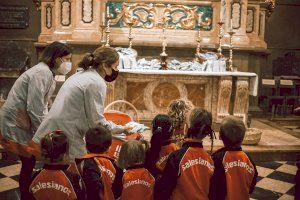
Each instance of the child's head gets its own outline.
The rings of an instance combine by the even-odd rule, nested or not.
[[[88,130],[85,136],[86,143],[86,147],[89,153],[104,153],[108,150],[111,145],[112,141],[112,136],[109,130],[101,126],[97,126],[99,127],[93,128]]]
[[[232,116],[231,116],[224,118],[221,123],[220,130],[220,137],[223,142],[225,146],[232,147],[240,147],[244,138],[245,134],[246,128],[242,120]]]
[[[63,161],[66,153],[67,153],[69,146],[68,142],[68,138],[66,136],[62,131],[59,130],[48,133],[47,135],[43,136],[45,137],[41,140],[41,145],[42,155],[45,159],[47,162],[56,163]]]
[[[170,103],[168,110],[168,114],[171,118],[172,119],[174,124],[174,128],[179,129],[183,128],[184,125],[186,121],[186,116],[188,112],[192,109],[192,104],[191,102],[187,100],[179,99],[180,100],[175,100]]]
[[[152,130],[153,136],[159,136],[159,137],[162,142],[165,141],[170,140],[171,137],[173,132],[173,122],[171,118],[167,115],[161,114],[159,114],[155,116],[155,117],[152,121]]]
[[[187,136],[189,138],[193,138],[202,140],[202,139],[208,135],[210,135],[212,138],[213,131],[211,127],[212,125],[212,114],[206,110],[201,108],[196,108],[192,110],[190,115],[189,118],[190,122],[189,123],[189,128]]]
[[[125,169],[126,169],[135,165],[140,164],[144,164],[145,158],[146,148],[145,143],[135,140],[129,140],[122,145],[118,160],[118,162],[117,163],[120,168]]]

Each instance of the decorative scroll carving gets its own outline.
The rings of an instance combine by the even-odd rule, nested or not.
[[[86,23],[91,23],[93,20],[93,0],[82,0],[82,21]]]
[[[212,21],[213,11],[212,7],[208,6],[199,6],[177,5],[165,4],[143,3],[136,3],[114,2],[108,2],[107,7],[112,16],[111,23],[112,27],[129,27],[127,22],[132,22],[131,17],[137,18],[136,19],[133,25],[133,28],[147,28],[145,29],[161,28],[163,19],[166,21],[168,29],[173,29],[194,30],[199,29],[198,22],[199,14],[203,13],[201,20],[201,30],[206,31],[210,31],[212,28]]]
[[[247,15],[246,28],[246,32],[248,33],[252,33],[254,30],[254,16],[255,12],[254,9],[248,9],[247,11]]]
[[[242,5],[240,1],[236,1],[231,4],[231,11],[232,25],[233,29],[239,29],[241,26],[241,15]]]
[[[61,3],[61,25],[64,26],[69,26],[71,23],[71,2],[68,0],[62,0]]]
[[[45,16],[46,22],[46,24],[45,24],[47,28],[47,29],[51,29],[52,25],[52,5],[48,4],[45,6],[46,13],[45,11],[46,17]]]
[[[232,88],[232,82],[231,78],[229,79],[220,79],[219,82],[219,89],[218,106],[218,117],[222,118],[228,115],[229,115],[229,109],[230,99]]]
[[[239,117],[243,117],[247,115],[248,102],[249,92],[249,83],[248,79],[241,79],[243,80],[238,80],[236,84],[237,84],[237,87],[235,100],[234,111],[234,115]]]

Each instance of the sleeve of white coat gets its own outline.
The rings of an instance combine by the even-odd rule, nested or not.
[[[122,126],[117,125],[110,121],[106,120],[103,114],[104,110],[105,95],[104,92],[106,91],[101,91],[101,89],[95,85],[90,85],[92,86],[87,87],[84,93],[85,108],[85,112],[87,119],[89,127],[91,128],[95,127],[100,124],[100,125],[104,126],[112,132],[113,134],[121,132],[124,130]]]
[[[29,83],[28,87],[27,104],[27,112],[31,120],[31,125],[34,132],[37,130],[44,117],[46,113],[45,107],[47,104],[47,100],[45,97],[52,83],[53,79],[52,73],[46,73],[38,72],[33,76],[31,77]]]

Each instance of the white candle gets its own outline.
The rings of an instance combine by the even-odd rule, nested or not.
[[[107,7],[107,16],[108,18],[110,14],[109,11],[109,7]]]
[[[232,31],[233,27],[233,21],[231,17],[230,24],[230,28]]]
[[[105,12],[103,12],[102,15],[102,24],[105,24],[106,19],[105,18]]]
[[[223,0],[219,3],[221,3],[220,16],[220,21],[222,22],[226,21],[223,19],[225,18],[226,6],[226,0]]]

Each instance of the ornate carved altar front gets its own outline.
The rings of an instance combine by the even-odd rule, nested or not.
[[[117,81],[109,85],[106,104],[119,99],[123,99],[132,103],[137,109],[139,114],[139,118],[144,121],[151,121],[156,114],[161,113],[166,113],[168,105],[173,100],[180,98],[184,98],[190,100],[194,106],[205,108],[212,112],[214,122],[218,122],[226,116],[233,115],[242,118],[246,123],[247,119],[249,101],[248,100],[249,95],[256,95],[257,89],[257,77],[255,73],[232,72],[219,73],[211,72],[190,72],[166,71],[151,70],[147,71],[129,70],[121,70]]]

